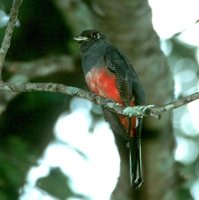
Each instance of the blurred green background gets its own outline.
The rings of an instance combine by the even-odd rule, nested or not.
[[[144,84],[147,95],[147,103],[154,104],[164,104],[176,98],[198,91],[198,61],[199,54],[197,41],[186,39],[193,38],[199,31],[197,20],[199,16],[194,15],[194,1],[188,4],[191,6],[180,10],[180,3],[170,3],[167,9],[168,19],[164,21],[160,16],[163,15],[154,1],[150,1],[153,11],[153,24],[157,33],[153,30],[151,9],[146,1],[116,1],[68,0],[64,1],[58,0],[30,0],[23,1],[19,14],[18,22],[13,34],[11,46],[7,55],[3,71],[3,80],[16,83],[33,82],[48,82],[61,83],[86,89],[79,56],[79,46],[71,39],[85,29],[95,28],[106,32],[112,42],[121,48],[130,57]],[[181,200],[193,199],[198,200],[199,194],[199,147],[199,125],[198,111],[199,106],[198,101],[185,107],[180,108],[172,113],[162,115],[162,120],[150,119],[145,120],[144,140],[143,145],[145,181],[144,186],[138,191],[134,191],[128,186],[126,166],[121,166],[122,175],[117,186],[112,195],[111,199],[117,200],[144,199],[177,199]],[[7,200],[22,199],[23,188],[27,181],[26,176],[31,168],[39,165],[38,161],[49,144],[56,140],[54,133],[54,127],[60,115],[64,112],[70,113],[70,104],[72,97],[59,94],[31,92],[19,94],[0,93],[0,199]],[[37,180],[36,186],[45,194],[39,199],[96,199],[77,191],[74,192],[70,182],[70,175],[66,176],[58,167],[52,167],[48,175]],[[12,2],[11,0],[0,0],[0,42],[4,35],[9,12]],[[92,130],[96,120],[101,119],[99,108],[94,108],[91,112],[94,119]],[[193,9],[191,18],[188,12],[184,13],[189,20],[188,22],[180,17],[181,12],[189,10]],[[124,151],[122,146],[116,141],[122,158]],[[174,29],[171,24],[171,20],[182,26]],[[79,118],[73,126],[79,126]],[[82,157],[84,153],[76,150]]]

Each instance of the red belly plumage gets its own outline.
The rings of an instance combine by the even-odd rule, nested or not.
[[[117,88],[115,75],[104,68],[92,68],[86,75],[86,81],[88,86],[90,90],[98,95],[103,97],[105,98],[109,98],[119,103],[122,103],[119,92]]]
[[[89,88],[92,92],[100,96],[105,98],[109,98],[123,105],[123,102],[121,98],[117,87],[116,76],[105,68],[103,67],[93,67],[86,75],[86,81]],[[120,121],[127,130],[128,130],[128,127],[129,121],[127,117],[119,116],[120,120]],[[134,116],[131,121],[132,123],[132,130],[130,134],[130,136],[134,137],[133,136],[135,133],[136,123],[136,119]],[[134,106],[134,102],[132,100],[131,105],[132,106]]]

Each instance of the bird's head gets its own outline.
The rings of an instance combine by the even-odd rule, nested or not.
[[[86,43],[90,41],[97,41],[103,39],[105,39],[106,38],[104,34],[98,31],[94,30],[87,30],[83,31],[79,36],[74,37],[74,41],[75,40],[81,43]]]

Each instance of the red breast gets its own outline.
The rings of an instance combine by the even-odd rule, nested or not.
[[[123,102],[120,96],[117,86],[116,78],[114,74],[110,72],[107,68],[103,67],[93,67],[86,75],[86,81],[89,88],[92,92],[100,96],[105,98],[109,98],[123,105]],[[119,116],[120,120],[120,121],[127,130],[128,128],[128,119],[127,117]],[[135,133],[136,123],[136,119],[134,116],[131,121],[132,123],[132,130],[130,134],[130,136],[133,136]],[[132,100],[131,105],[132,106],[134,106],[134,102]]]
[[[116,78],[114,74],[108,71],[106,68],[102,67],[93,67],[86,75],[86,81],[88,86],[90,90],[98,95],[103,97],[105,98],[109,98],[119,103],[122,103],[122,101],[120,97],[119,92],[117,88],[116,82]]]

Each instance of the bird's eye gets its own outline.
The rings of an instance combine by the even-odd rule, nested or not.
[[[100,34],[96,32],[93,32],[91,35],[92,38],[95,39],[99,39],[100,38]]]

